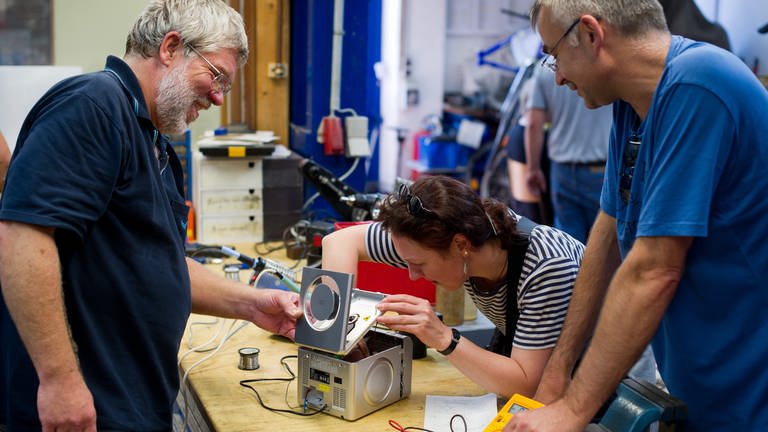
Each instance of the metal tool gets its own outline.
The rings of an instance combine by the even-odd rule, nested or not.
[[[667,426],[687,419],[687,407],[684,402],[672,396],[650,383],[629,378],[625,378],[616,390],[616,397],[609,405],[599,424],[590,424],[584,432],[642,432],[647,430],[648,426],[657,421],[660,423],[660,431],[664,431]]]

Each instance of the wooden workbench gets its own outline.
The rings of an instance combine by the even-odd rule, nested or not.
[[[338,432],[347,431],[394,431],[387,421],[393,419],[404,427],[411,426],[423,427],[426,395],[476,396],[488,393],[464,376],[443,357],[432,349],[427,349],[427,357],[413,361],[411,396],[352,422],[323,413],[308,417],[272,412],[262,407],[253,391],[240,385],[240,380],[291,376],[279,362],[282,357],[297,354],[298,346],[288,339],[270,334],[249,323],[223,344],[221,348],[214,356],[194,367],[182,387],[182,394],[187,396],[179,398],[180,411],[186,414],[191,430],[231,432],[236,431],[262,431],[288,430],[294,432],[326,430]],[[294,411],[301,411],[297,402],[297,379],[288,384],[281,382],[253,383],[265,404],[274,408],[289,409],[285,399]],[[197,346],[210,340],[220,327],[222,319],[215,324],[192,324],[213,321],[210,316],[191,315],[184,338],[181,343],[180,356],[188,351],[188,346]],[[238,368],[239,358],[238,350],[244,347],[260,348],[259,361],[260,368],[253,371],[245,371]],[[209,353],[196,353],[185,355],[180,368],[180,375]],[[297,361],[295,357],[287,360],[293,372],[297,375]],[[230,328],[231,320],[224,320],[224,330]],[[215,347],[223,337],[219,336],[211,346]],[[245,272],[241,272],[241,281],[246,279]],[[190,326],[193,338],[189,339]]]
[[[473,396],[488,393],[460,373],[441,355],[429,348],[427,357],[413,361],[412,393],[409,397],[352,422],[325,414],[306,417],[271,412],[261,406],[252,390],[241,386],[239,382],[246,379],[288,377],[288,373],[280,363],[282,356],[297,354],[297,346],[291,341],[268,333],[250,323],[229,339],[217,354],[194,368],[187,380],[194,394],[190,411],[198,410],[211,430],[220,431],[290,431],[294,432],[326,430],[333,431],[393,431],[387,420],[395,420],[403,426],[423,426],[426,395],[450,395]],[[252,384],[259,392],[265,404],[273,408],[287,409],[286,394],[291,407],[297,407],[297,380],[287,385],[283,382]],[[244,347],[260,348],[259,361],[260,368],[254,371],[245,371],[238,368],[239,357],[238,350]],[[220,325],[195,325],[193,345],[200,344],[210,339]],[[182,361],[181,374],[199,359],[206,353],[192,353]],[[293,372],[297,374],[297,360],[293,358],[286,360]],[[207,321],[211,318],[193,315],[189,322]],[[186,335],[182,345],[181,353],[185,352],[188,339]]]

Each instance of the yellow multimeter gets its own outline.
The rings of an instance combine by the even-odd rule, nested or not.
[[[514,394],[502,408],[483,432],[494,432],[501,431],[504,427],[514,415],[522,411],[531,410],[545,406],[542,403],[519,394]]]

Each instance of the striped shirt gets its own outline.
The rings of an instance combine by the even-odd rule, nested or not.
[[[513,345],[523,349],[544,349],[553,347],[558,339],[565,317],[574,284],[584,252],[584,245],[564,232],[545,225],[538,225],[532,231],[517,287],[517,300],[519,313]],[[478,292],[469,281],[464,283],[464,287],[477,307],[502,333],[506,333],[507,288],[505,277],[499,287],[490,292]],[[398,254],[388,232],[382,228],[380,222],[369,224],[366,239],[366,248],[369,256],[373,261],[407,269],[407,264]]]

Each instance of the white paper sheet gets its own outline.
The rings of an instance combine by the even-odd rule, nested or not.
[[[451,432],[450,421],[454,415],[459,414],[463,416],[467,424],[467,432],[481,432],[493,419],[498,412],[496,395],[490,393],[482,396],[470,397],[448,396],[439,396],[427,395],[425,411],[424,428],[436,432]],[[463,424],[459,418],[453,420],[453,431],[463,431]]]

